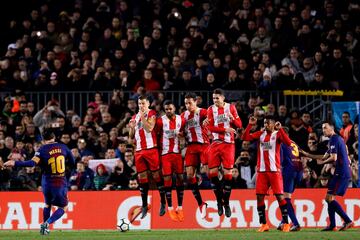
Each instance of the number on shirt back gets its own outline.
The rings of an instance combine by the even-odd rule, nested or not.
[[[293,150],[292,151],[293,156],[295,157],[299,157],[299,151],[298,147],[295,143],[291,143],[291,146]]]
[[[48,160],[48,164],[52,166],[51,167],[52,174],[61,174],[65,172],[65,157],[62,155],[60,155],[55,158],[56,157],[52,157]]]

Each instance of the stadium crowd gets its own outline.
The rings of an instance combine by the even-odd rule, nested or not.
[[[7,30],[10,41],[6,50],[1,52],[0,71],[0,90],[15,93],[5,96],[1,101],[0,142],[0,160],[4,162],[11,158],[29,159],[41,144],[41,130],[45,127],[53,127],[56,131],[58,140],[69,146],[77,160],[76,169],[68,172],[71,190],[134,189],[138,187],[134,165],[134,148],[127,140],[129,119],[137,110],[137,96],[157,91],[165,91],[152,96],[152,108],[163,115],[162,104],[168,90],[212,90],[218,87],[228,90],[255,90],[260,92],[288,89],[340,89],[346,92],[358,88],[359,70],[359,43],[360,25],[357,16],[360,6],[356,1],[206,1],[160,1],[85,1],[77,0],[63,5],[54,1],[40,2],[39,6],[31,10],[28,15],[10,22]],[[313,129],[311,115],[307,112],[299,112],[284,105],[274,106],[251,96],[243,106],[239,101],[234,102],[245,127],[250,116],[255,116],[258,120],[257,130],[262,127],[262,118],[266,115],[274,115],[288,128],[290,137],[303,149],[315,154],[323,154],[326,149],[327,140],[317,129]],[[24,91],[71,91],[76,90],[112,91],[111,102],[106,102],[98,92],[87,105],[86,113],[82,116],[72,110],[67,110],[54,99],[41,109],[35,109],[35,105],[25,97]],[[233,170],[234,188],[253,188],[256,159],[256,144],[236,139],[236,166]],[[40,185],[40,173],[36,167],[30,168],[0,171],[0,190],[38,190]],[[304,158],[304,175],[301,187],[326,187],[328,178],[335,172],[329,164],[320,167],[313,159]],[[347,143],[352,162],[353,186],[357,184],[358,160],[358,124],[351,123],[349,113],[343,112],[343,128],[339,131]],[[92,159],[108,159],[121,158],[111,172],[107,171],[104,165],[98,165],[94,171],[87,166]],[[201,173],[201,187],[209,189],[210,183],[206,174]],[[134,91],[132,97],[127,99],[122,91]],[[212,103],[198,103],[204,108]],[[178,113],[185,109],[178,105]]]

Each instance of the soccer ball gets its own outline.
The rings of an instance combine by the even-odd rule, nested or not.
[[[121,232],[124,232],[129,231],[130,227],[130,221],[126,219],[122,218],[124,219],[120,219],[118,222],[117,227]]]

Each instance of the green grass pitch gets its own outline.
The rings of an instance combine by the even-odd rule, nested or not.
[[[52,231],[50,235],[46,236],[40,236],[38,231],[0,231],[0,239],[13,240],[35,240],[39,239],[44,240],[112,240],[116,239],[127,240],[148,240],[152,239],[157,240],[221,240],[241,240],[248,239],[277,240],[283,239],[300,240],[351,240],[360,239],[360,229],[352,229],[342,232],[321,232],[320,229],[303,229],[299,232],[282,233],[273,228],[269,232],[261,233],[257,233],[255,229],[244,229],[242,230],[172,230],[162,231],[158,230],[148,231],[130,231],[123,233],[116,230],[112,231],[73,231],[69,230],[63,231],[56,230]]]

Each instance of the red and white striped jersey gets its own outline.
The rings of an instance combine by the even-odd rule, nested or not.
[[[235,125],[235,127],[240,128],[242,127],[241,119],[239,117],[236,109],[234,105],[227,103],[225,103],[223,107],[217,107],[213,105],[208,108],[208,118],[209,124],[208,128],[212,133],[213,139],[214,141],[219,140],[228,143],[234,143],[234,133],[226,133],[224,129],[232,127]],[[232,114],[233,119],[230,118]]]
[[[143,128],[143,124],[140,118],[140,113],[138,113],[132,117],[133,121],[134,119],[136,124],[135,127],[135,133],[136,151],[137,151],[154,148],[157,146],[157,139],[156,132],[154,129],[150,132],[148,132]],[[152,117],[156,117],[156,113],[154,110],[150,110],[145,116],[147,120]]]
[[[202,125],[203,121],[207,118],[207,110],[202,108],[198,108],[195,112],[191,112],[187,110],[180,115],[184,118],[185,122],[185,133],[186,139],[188,143],[195,143],[208,144],[209,142],[209,138],[207,134],[208,130],[207,127]]]
[[[164,155],[170,153],[180,153],[180,141],[178,135],[178,133],[182,131],[184,127],[184,120],[180,115],[176,115],[171,119],[170,119],[165,115],[163,115],[163,116],[157,119],[157,129],[158,129],[160,133],[161,155]]]
[[[289,146],[291,145],[291,140],[282,128],[278,131],[268,132],[264,130],[262,131],[258,131],[254,133],[250,133],[251,125],[249,124],[246,129],[243,136],[243,140],[250,141],[258,139],[259,140],[258,144],[257,165],[257,172],[268,172],[266,171],[274,172],[281,172],[281,163],[280,156],[281,144],[283,143]]]

